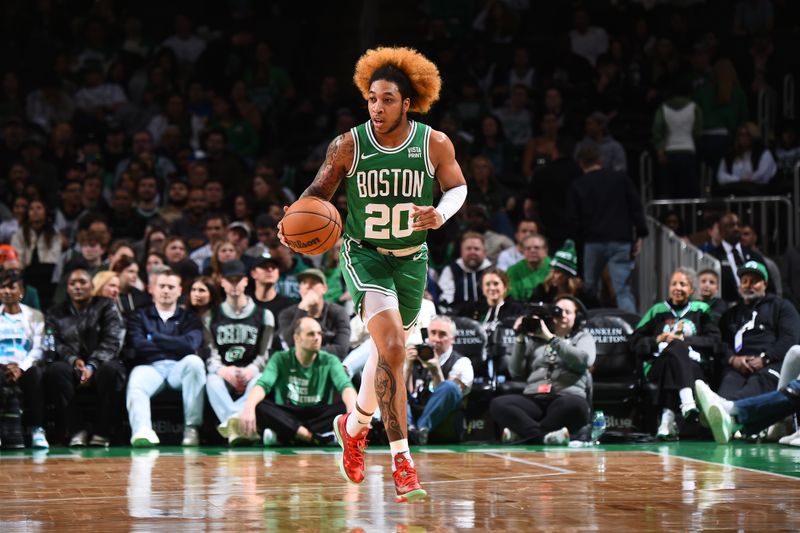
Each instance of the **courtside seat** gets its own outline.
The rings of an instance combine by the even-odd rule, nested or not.
[[[451,316],[454,322],[457,330],[452,349],[471,360],[474,372],[475,378],[473,386],[473,391],[479,390],[489,386],[491,382],[491,376],[489,372],[489,366],[487,362],[487,336],[482,326],[478,321],[463,317],[455,316]]]
[[[512,328],[504,326],[500,326],[491,334],[489,345],[489,356],[498,375],[496,390],[496,394],[521,394],[527,384],[524,377],[520,380],[513,380],[508,373],[508,366],[516,341],[516,333]]]
[[[628,339],[633,332],[639,316],[616,309],[594,309],[589,311],[585,328],[594,337],[596,345],[596,360],[591,370],[593,382],[593,409],[606,411],[609,428],[630,429],[639,425],[639,398],[642,384],[640,367],[636,355],[629,347]]]

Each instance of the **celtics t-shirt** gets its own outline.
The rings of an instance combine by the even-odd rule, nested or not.
[[[332,403],[334,390],[341,392],[347,388],[353,386],[346,372],[339,359],[331,353],[320,350],[312,363],[307,367],[303,367],[297,359],[294,346],[291,350],[278,352],[272,355],[257,383],[268,394],[274,390],[275,403],[282,405],[290,405],[302,407],[307,407]]]

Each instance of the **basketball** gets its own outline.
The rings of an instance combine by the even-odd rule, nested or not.
[[[341,218],[338,211],[330,202],[314,197],[302,197],[293,203],[285,213],[282,223],[282,227],[284,238],[289,247],[296,252],[308,255],[318,255],[327,251],[336,243],[342,232]]]

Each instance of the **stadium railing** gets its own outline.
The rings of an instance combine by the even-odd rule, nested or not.
[[[741,222],[751,224],[759,233],[759,250],[768,255],[777,255],[782,253],[789,247],[796,245],[797,232],[796,228],[797,218],[800,213],[796,200],[792,201],[787,196],[744,196],[717,198],[653,200],[646,204],[645,211],[647,215],[658,219],[668,211],[675,211],[681,220],[685,231],[690,235],[704,231],[704,215],[709,211],[720,213],[729,211],[737,214]],[[795,190],[799,187],[796,169]]]
[[[647,216],[647,223],[649,235],[643,242],[641,251],[637,258],[636,271],[635,277],[638,297],[638,309],[640,314],[646,312],[654,303],[665,299],[668,294],[669,277],[676,268],[681,266],[692,268],[697,271],[710,268],[720,274],[720,262],[715,258],[677,236],[674,232],[659,222],[652,216]],[[648,210],[654,205],[671,205],[672,201],[653,201],[648,206]]]

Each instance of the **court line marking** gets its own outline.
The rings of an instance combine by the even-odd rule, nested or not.
[[[552,470],[560,474],[572,474],[576,473],[575,471],[545,464],[515,457],[503,455],[496,453],[484,453],[488,456],[520,463],[541,468]]]
[[[688,461],[718,466],[719,467],[726,467],[735,468],[755,473],[770,475],[786,479],[790,479],[794,481],[800,481],[800,478],[797,477],[779,473],[755,469],[748,467],[741,466],[724,463],[720,463],[699,459],[671,454],[668,456],[681,459]],[[664,456],[661,453],[649,450],[643,450],[638,453],[654,455],[660,457]]]

